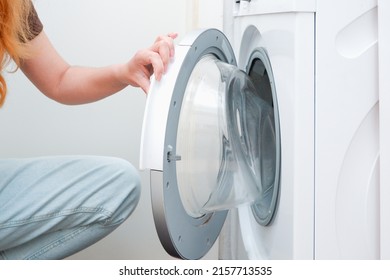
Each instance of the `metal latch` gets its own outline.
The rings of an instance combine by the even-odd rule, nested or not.
[[[181,160],[181,156],[179,155],[175,155],[171,153],[173,152],[168,152],[167,156],[167,160],[168,162],[175,161],[179,161]]]
[[[168,150],[167,155],[167,160],[168,162],[175,161],[180,161],[182,156],[178,155],[173,154],[173,147],[170,145],[168,145],[167,150]]]

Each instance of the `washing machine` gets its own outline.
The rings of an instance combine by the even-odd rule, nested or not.
[[[218,239],[220,259],[329,259],[358,258],[367,259],[380,257],[379,216],[378,78],[377,39],[377,4],[375,0],[340,1],[312,0],[256,0],[248,1],[224,0],[224,30],[209,29],[197,30],[187,35],[176,47],[176,54],[161,82],[153,81],[148,95],[142,133],[140,164],[141,169],[149,169],[154,219],[159,238],[166,251],[172,256],[185,259],[201,259]]]

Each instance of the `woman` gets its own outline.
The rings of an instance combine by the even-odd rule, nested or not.
[[[83,249],[104,237],[125,221],[137,205],[140,191],[140,181],[136,170],[131,164],[121,159],[89,156],[81,157],[64,156],[26,159],[0,159],[0,259],[61,259]],[[0,49],[1,69],[4,69],[9,61],[13,60],[40,91],[50,98],[64,104],[79,104],[97,101],[119,91],[129,85],[142,88],[147,93],[150,83],[150,76],[154,73],[157,80],[161,78],[174,51],[173,40],[177,34],[159,37],[150,48],[139,51],[127,63],[99,68],[78,67],[69,65],[56,51],[46,36],[41,23],[30,0],[0,0]],[[6,101],[7,83],[0,74],[0,106]]]

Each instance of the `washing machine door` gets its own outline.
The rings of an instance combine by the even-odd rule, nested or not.
[[[186,37],[176,48],[176,54],[161,82],[152,81],[151,89],[148,95],[142,133],[140,165],[142,169],[151,169],[151,189],[153,214],[159,238],[166,251],[172,256],[185,259],[198,259],[204,256],[214,244],[224,223],[228,209],[246,203],[252,203],[261,192],[259,167],[261,155],[257,153],[259,143],[258,130],[267,132],[273,111],[267,104],[250,92],[256,92],[246,74],[238,69],[232,48],[223,33],[214,29],[195,31]],[[256,123],[259,129],[250,126]]]

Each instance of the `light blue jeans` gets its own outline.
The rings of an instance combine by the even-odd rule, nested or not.
[[[107,157],[83,156],[64,156],[60,157],[49,157],[26,159],[0,159],[0,259],[62,259],[75,253],[93,244],[108,234],[125,221],[135,208],[138,202],[140,194],[140,180],[137,170],[125,160]]]

